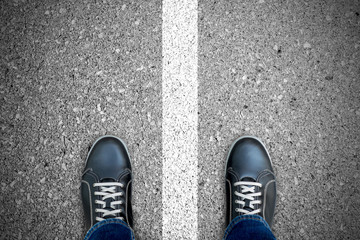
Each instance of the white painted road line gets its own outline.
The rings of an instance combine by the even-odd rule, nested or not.
[[[198,174],[197,168],[198,134],[198,97],[197,68],[198,58],[197,54],[198,42],[198,33],[197,24],[198,14],[197,10],[198,6],[197,0],[162,0],[162,43],[163,65],[162,85],[163,113],[162,136],[163,166],[162,200],[163,208],[163,239],[197,239],[198,224],[197,193],[198,186],[197,182]]]

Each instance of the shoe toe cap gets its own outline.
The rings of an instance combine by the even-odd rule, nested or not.
[[[129,155],[125,145],[121,140],[115,137],[111,136],[104,136],[95,142],[89,153],[86,165],[86,169],[91,169],[98,175],[100,179],[104,177],[117,179],[120,173],[126,169],[131,169],[131,167]]]
[[[236,141],[233,146],[229,154],[227,165],[227,169],[231,168],[238,173],[240,179],[246,177],[250,177],[256,180],[259,173],[266,169],[273,171],[270,158],[267,151],[261,141],[254,137],[243,137]]]

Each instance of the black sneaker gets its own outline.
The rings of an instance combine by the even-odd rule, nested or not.
[[[133,226],[131,199],[132,185],[132,173],[129,154],[125,145],[121,139],[113,136],[103,136],[96,141],[91,148],[87,157],[85,169],[82,176],[81,187],[81,194],[83,203],[86,227],[88,229],[98,222],[110,218],[115,218],[123,220],[131,227]]]
[[[255,137],[245,136],[236,140],[233,144],[228,155],[226,169],[226,193],[227,203],[226,226],[236,217],[242,215],[249,215],[254,214],[259,215],[265,219],[267,223],[271,226],[275,210],[276,194],[276,183],[270,157],[265,147],[261,141]]]

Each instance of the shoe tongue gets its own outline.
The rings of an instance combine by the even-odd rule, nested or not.
[[[103,200],[106,202],[106,206],[105,209],[110,211],[113,210],[115,209],[111,208],[111,203],[112,201],[116,201],[116,199],[110,198]],[[99,181],[101,182],[116,182],[115,179],[111,178],[104,178]],[[104,219],[114,218],[116,216],[110,215],[106,216],[105,215]]]
[[[254,209],[250,208],[250,200],[246,199],[242,200],[245,201],[245,206],[243,208],[244,210],[251,211]],[[246,182],[256,182],[256,180],[250,177],[245,177],[241,179],[241,181]],[[239,192],[240,190],[240,185],[238,190]],[[250,188],[250,185],[249,186]]]
[[[111,178],[103,178],[99,181],[102,182],[116,182],[115,179]]]
[[[242,181],[249,182],[256,182],[256,180],[251,177],[244,177],[240,180]]]

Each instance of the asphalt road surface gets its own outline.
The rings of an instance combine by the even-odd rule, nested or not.
[[[221,239],[225,229],[224,167],[227,153],[232,142],[242,135],[254,135],[263,140],[270,153],[277,178],[278,196],[273,231],[277,239],[357,239],[359,235],[360,209],[360,69],[360,1],[281,1],[265,0],[247,1],[224,0],[218,1],[198,0],[198,12],[197,79],[198,83],[197,208],[197,239]],[[0,2],[0,55],[1,149],[0,239],[81,239],[85,233],[79,187],[82,172],[89,147],[100,136],[110,134],[118,136],[126,142],[132,159],[134,173],[133,202],[136,239],[163,239],[163,195],[162,178],[164,172],[162,151],[163,117],[162,94],[163,59],[162,50],[162,2],[158,0],[140,1],[88,0],[46,1],[6,0]]]

